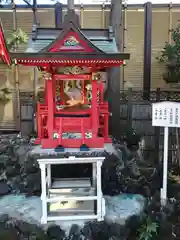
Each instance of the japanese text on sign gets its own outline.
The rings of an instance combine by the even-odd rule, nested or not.
[[[180,127],[180,103],[172,102],[168,102],[169,101],[165,102],[155,103],[152,105],[152,125],[154,126],[171,127]]]

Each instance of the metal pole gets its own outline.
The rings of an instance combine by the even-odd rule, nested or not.
[[[164,206],[166,205],[167,197],[167,182],[168,166],[168,141],[169,129],[170,128],[166,127],[164,129],[164,150],[163,167],[163,188],[161,190],[161,205]]]
[[[68,10],[73,10],[74,8],[74,0],[68,0]]]

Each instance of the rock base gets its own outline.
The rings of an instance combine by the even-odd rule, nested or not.
[[[105,148],[99,148],[91,149],[88,151],[80,151],[79,149],[73,148],[66,148],[64,152],[56,152],[55,149],[42,149],[41,146],[34,146],[32,150],[28,152],[28,158],[32,158],[35,160],[43,158],[57,158],[57,162],[59,158],[67,158],[71,156],[86,158],[87,157],[105,157],[105,159],[109,159],[110,156],[112,156],[117,159],[118,159],[122,166],[123,166],[123,162],[121,160],[121,153],[116,150],[112,144],[107,144],[106,143]],[[78,168],[76,164],[63,164],[65,165],[60,165],[52,166],[52,178],[64,178],[68,177],[72,178],[85,177],[91,178],[92,176],[92,164],[78,164]]]
[[[41,201],[40,197],[28,197],[27,199],[25,195],[9,195],[4,197],[0,199],[0,216],[5,215],[9,215],[12,219],[16,219],[17,221],[21,221],[41,227]],[[113,197],[105,196],[106,206],[106,211],[105,222],[110,225],[112,224],[116,224],[120,226],[124,226],[129,219],[133,216],[139,216],[143,210],[145,205],[145,199],[141,195],[127,194],[123,194]],[[66,235],[68,235],[72,226],[75,224],[79,226],[79,228],[83,228],[84,225],[87,221],[80,220],[82,221],[57,221],[53,223],[59,226],[66,232]],[[53,224],[49,223],[43,226],[45,230]]]

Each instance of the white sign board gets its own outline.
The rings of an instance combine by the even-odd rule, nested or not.
[[[164,147],[163,166],[163,187],[161,190],[161,201],[162,205],[166,205],[167,199],[167,184],[168,164],[168,148],[169,146],[168,141],[169,131],[169,127],[173,127],[178,128],[180,127],[180,103],[174,102],[164,101],[166,102],[160,102],[152,104],[152,125],[155,126],[164,127]]]
[[[152,103],[152,124],[153,126],[166,127],[180,127],[180,103],[174,102],[165,101],[165,102]]]

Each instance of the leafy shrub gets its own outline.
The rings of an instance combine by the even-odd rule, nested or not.
[[[175,29],[172,29],[172,43],[165,42],[165,45],[162,51],[161,52],[160,56],[159,56],[155,59],[164,66],[163,79],[168,83],[176,83],[180,82],[180,25],[179,23]]]

